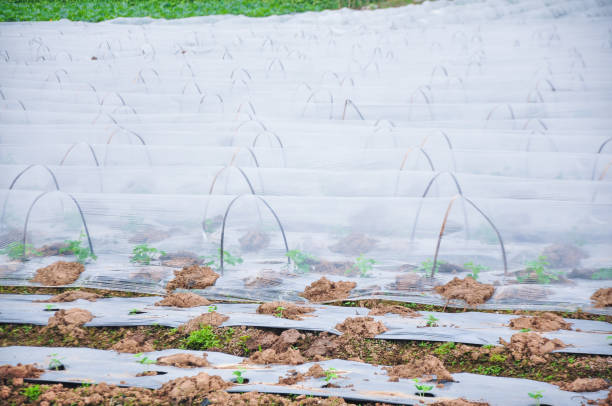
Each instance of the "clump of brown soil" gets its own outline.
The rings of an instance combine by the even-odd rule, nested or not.
[[[183,308],[187,308],[201,306],[206,306],[212,303],[205,298],[190,292],[182,292],[178,293],[173,293],[168,295],[161,300],[155,303],[155,306],[166,306]]]
[[[80,299],[89,301],[93,302],[102,297],[101,295],[95,293],[78,290],[74,290],[70,291],[67,291],[56,295],[46,300],[40,300],[34,301],[45,303],[70,302],[75,301]]]
[[[249,358],[248,361],[255,364],[280,364],[297,365],[306,362],[306,359],[301,355],[300,351],[289,347],[285,352],[278,352],[272,348],[261,351],[254,352]]]
[[[205,266],[203,267],[195,265],[185,267],[179,271],[174,271],[175,278],[169,282],[166,287],[167,292],[178,288],[189,289],[202,289],[214,285],[216,281],[220,276],[212,270],[212,268]]]
[[[412,273],[406,273],[398,275],[396,277],[395,283],[390,287],[397,290],[406,290],[408,291],[421,289],[424,283],[423,279],[420,275],[410,272]]]
[[[302,320],[301,315],[313,312],[316,309],[309,307],[305,307],[293,304],[294,303],[276,301],[278,302],[273,302],[265,303],[261,304],[257,309],[257,314],[270,314],[279,317],[294,320]]]
[[[84,338],[86,334],[84,330],[80,328],[83,325],[93,319],[93,315],[87,310],[76,308],[65,310],[63,309],[58,311],[52,316],[48,320],[46,329],[57,328],[62,334],[79,338]]]
[[[285,385],[293,385],[309,377],[320,378],[326,376],[325,372],[322,367],[318,364],[313,364],[305,374],[299,373],[294,370],[289,370],[289,376],[283,377],[279,377],[278,383]]]
[[[138,268],[137,272],[130,273],[129,278],[132,280],[140,280],[149,282],[151,281],[158,282],[162,280],[166,275],[166,271],[162,268],[152,266],[147,268]]]
[[[67,250],[68,244],[62,242],[58,242],[44,245],[40,248],[36,250],[39,256],[47,257],[48,256],[71,255],[74,253],[70,250]],[[60,253],[63,248],[65,250]]]
[[[0,365],[0,381],[5,381],[8,379],[12,379],[19,378],[17,379],[30,378],[38,378],[44,371],[40,369],[36,368],[35,364],[29,364],[23,365],[19,362],[16,366],[8,365]]]
[[[112,350],[123,353],[133,353],[150,352],[154,351],[153,340],[147,340],[147,337],[143,334],[129,332],[123,339],[116,343],[111,347]]]
[[[205,313],[190,320],[186,323],[179,326],[178,331],[182,333],[188,334],[194,331],[200,330],[204,325],[211,325],[217,327],[221,325],[224,322],[229,319],[229,317],[219,313],[215,312],[208,312],[210,313]]]
[[[475,402],[469,401],[463,398],[459,398],[455,399],[438,401],[436,402],[431,404],[431,406],[489,406],[489,403],[483,402]]]
[[[349,276],[358,273],[354,263],[349,261],[333,261],[319,260],[314,262],[312,270],[316,273],[321,273],[329,275],[344,275]]]
[[[527,329],[543,332],[551,331],[555,331],[560,329],[571,330],[571,323],[566,323],[562,317],[550,312],[546,312],[538,316],[525,316],[510,320],[509,327],[516,330]]]
[[[134,244],[150,244],[159,242],[171,236],[171,233],[168,231],[159,229],[153,226],[146,226],[144,229],[132,235],[128,240],[129,243]]]
[[[182,268],[201,264],[201,259],[195,254],[188,252],[178,252],[164,255],[160,257],[161,264],[164,266],[176,268]]]
[[[254,230],[251,230],[238,239],[242,251],[249,252],[258,251],[267,247],[270,242],[270,238],[268,234]]]
[[[48,286],[58,286],[70,284],[77,280],[81,273],[84,272],[85,268],[83,264],[76,262],[57,261],[43,268],[37,269],[35,277],[30,281],[39,283]]]
[[[569,268],[578,266],[583,258],[589,257],[582,249],[570,244],[554,244],[549,246],[548,246],[542,251],[542,255],[546,257],[546,261],[549,262],[551,267],[556,268]]]
[[[398,305],[386,305],[379,303],[369,311],[368,315],[372,316],[373,315],[383,316],[389,313],[397,314],[403,317],[420,317],[421,314],[410,309],[404,306]]]
[[[336,336],[328,333],[324,332],[319,334],[315,340],[311,344],[304,354],[308,357],[322,357],[331,355],[338,349],[339,345],[336,341]]]
[[[277,395],[263,394],[256,392],[248,392],[240,394],[229,393],[224,391],[217,391],[208,396],[209,401],[216,405],[268,405],[291,406],[342,406],[349,405],[341,398],[336,397],[322,398],[314,398],[303,395],[297,396],[294,401]]]
[[[594,293],[591,297],[591,301],[595,303],[595,307],[603,308],[604,307],[612,306],[612,288],[601,288]]]
[[[210,376],[202,371],[198,375],[190,377],[181,377],[166,383],[162,387],[156,391],[157,395],[165,396],[169,397],[172,401],[177,403],[186,401],[190,403],[199,395],[228,388],[233,385],[225,381],[219,376]]]
[[[537,364],[546,362],[546,359],[542,356],[555,350],[567,347],[561,340],[557,339],[550,340],[534,332],[527,332],[513,334],[509,343],[500,338],[499,341],[503,345],[509,350],[513,358],[518,361],[525,359],[527,359]]]
[[[495,290],[493,285],[480,283],[468,276],[463,279],[455,278],[444,285],[435,287],[436,292],[448,300],[455,299],[459,299],[464,301],[469,305],[476,305],[484,303],[492,296]]]
[[[565,391],[580,392],[593,392],[607,389],[611,386],[607,381],[601,378],[576,378],[572,383],[567,382],[558,384],[559,388]]]
[[[341,281],[337,282],[333,282],[324,277],[321,278],[310,285],[306,287],[303,293],[300,293],[300,296],[304,297],[313,302],[318,302],[336,300],[341,300],[349,297],[351,290],[356,286],[356,282]]]
[[[360,255],[366,253],[374,248],[377,243],[377,240],[367,237],[365,234],[353,232],[333,245],[328,248],[333,252],[349,255]]]
[[[210,364],[207,359],[207,354],[203,353],[201,357],[198,357],[192,354],[184,353],[173,354],[173,355],[158,357],[156,364],[161,365],[173,366],[183,368],[207,367],[211,365]]]
[[[348,318],[335,326],[336,329],[344,333],[363,337],[372,338],[388,330],[382,322],[376,320],[371,317],[356,317],[354,318]]]
[[[440,360],[436,356],[428,355],[423,359],[417,359],[410,363],[406,364],[383,368],[387,371],[390,378],[389,381],[398,382],[400,378],[412,379],[417,378],[427,381],[434,380],[433,375],[435,375],[438,381],[454,381],[453,377]]]
[[[268,349],[269,348],[273,349],[277,352],[280,353],[285,351],[299,341],[305,338],[304,334],[295,329],[284,330],[279,336],[270,331],[256,330],[250,335],[245,344],[248,349],[252,351],[256,351],[260,348]]]

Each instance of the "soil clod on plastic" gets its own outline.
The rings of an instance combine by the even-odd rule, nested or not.
[[[455,278],[444,285],[435,287],[435,291],[446,299],[448,300],[457,299],[465,301],[469,305],[476,305],[485,303],[493,294],[495,290],[493,285],[480,283],[468,276],[463,279]]]
[[[161,300],[155,303],[155,306],[164,306],[184,308],[188,308],[200,306],[206,306],[212,303],[205,298],[190,292],[176,292],[168,295]]]
[[[35,277],[30,281],[39,283],[46,286],[59,286],[71,284],[76,281],[85,269],[84,265],[78,262],[72,262],[58,261],[43,268],[37,269]]]
[[[341,281],[337,282],[333,282],[324,277],[314,282],[305,288],[304,292],[299,295],[313,302],[320,302],[345,299],[350,296],[350,291],[356,286],[356,282]]]
[[[356,317],[354,318],[346,318],[343,322],[336,325],[335,328],[344,333],[364,337],[372,338],[388,330],[386,326],[381,322],[376,320],[371,317]]]
[[[185,267],[181,270],[174,271],[175,278],[169,282],[166,287],[167,292],[178,288],[187,289],[202,289],[214,285],[216,281],[220,276],[209,267],[205,266],[192,265],[192,266]]]
[[[315,309],[310,307],[300,306],[292,303],[286,302],[281,302],[280,301],[276,302],[262,303],[257,309],[257,314],[268,314],[273,315],[280,318],[284,318],[294,320],[302,320],[302,314],[312,313]]]

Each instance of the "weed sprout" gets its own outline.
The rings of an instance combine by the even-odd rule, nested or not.
[[[337,377],[339,376],[335,373],[336,369],[332,367],[331,367],[324,371],[325,373],[325,381],[328,382],[329,382],[333,379],[339,378]]]

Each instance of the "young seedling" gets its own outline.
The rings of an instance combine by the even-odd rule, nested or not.
[[[289,258],[293,265],[293,270],[298,273],[307,273],[311,270],[310,262],[315,259],[310,255],[302,252],[298,250],[291,250],[286,253],[286,256]]]
[[[325,381],[328,382],[329,382],[333,379],[339,378],[337,377],[339,376],[335,373],[336,369],[332,367],[331,367],[324,371],[325,373]]]
[[[240,370],[233,371],[233,375],[237,376],[236,377],[236,382],[239,384],[243,384],[245,379],[243,375],[243,373],[247,370],[243,369],[238,369]]]
[[[471,271],[472,272],[466,276],[471,276],[474,280],[478,280],[479,274],[482,271],[487,270],[490,268],[477,264],[472,263],[474,262],[468,262],[464,264],[464,268],[465,268]]]
[[[528,275],[536,274],[535,275],[537,283],[544,284],[549,284],[554,280],[558,280],[562,273],[547,269],[550,264],[546,259],[546,256],[540,255],[537,260],[531,261],[526,262],[526,268]],[[527,278],[525,277],[517,276],[517,280],[521,283]]]
[[[244,352],[248,355],[250,351],[246,344],[250,337],[249,335],[244,335],[239,337],[240,343]]]
[[[97,256],[92,253],[89,248],[81,247],[82,240],[86,236],[82,233],[81,233],[78,240],[69,240],[65,241],[66,247],[60,248],[59,253],[62,254],[67,253],[71,253],[76,257],[78,262],[84,264],[90,259],[93,260],[97,260]]]
[[[202,265],[210,267],[214,269],[220,269],[220,263],[218,255],[211,255],[209,256],[199,256],[204,261]],[[223,250],[223,256],[224,264],[235,266],[236,265],[241,264],[245,261],[241,257],[237,257],[233,256],[230,252]],[[221,251],[219,248],[219,254]]]
[[[135,358],[136,356],[138,362],[144,365],[150,364],[154,364],[157,362],[154,360],[150,359],[147,357],[142,353],[139,353],[134,355]]]
[[[543,392],[541,389],[540,391],[536,391],[532,393],[528,393],[529,397],[533,398],[536,402],[536,406],[540,406],[540,399],[543,397],[542,392]]]
[[[419,271],[425,273],[425,275],[433,275],[433,260],[428,259],[428,260],[422,262],[420,266],[416,269]],[[436,264],[435,274],[436,273],[437,273],[441,264],[445,264],[445,261],[442,261],[438,260]]]
[[[274,316],[278,318],[282,318],[283,316],[283,312],[285,309],[284,307],[280,306],[279,305],[276,309],[276,313],[275,311]]]
[[[374,259],[364,258],[363,254],[356,258],[354,268],[360,273],[360,277],[365,278],[371,276],[367,273],[373,270],[373,266],[376,262]],[[350,271],[347,271],[346,274],[350,274]]]
[[[144,313],[144,312],[136,308],[134,308],[129,311],[129,315],[132,315]]]
[[[156,260],[161,257],[166,255],[166,251],[159,250],[156,248],[150,247],[146,244],[136,245],[133,249],[131,259],[130,257],[130,262],[144,264],[149,265],[152,260]]]
[[[19,242],[12,242],[7,245],[4,249],[0,250],[0,254],[6,255],[13,261],[19,260],[26,261],[28,256],[39,256],[43,255],[32,246],[33,245],[27,244],[25,245]]]
[[[523,328],[519,330],[521,331],[519,332],[526,333],[524,332],[529,332],[532,330],[528,328]]]
[[[62,370],[65,368],[62,362],[60,360],[64,358],[57,358],[58,353],[54,353],[49,355],[51,357],[48,368],[51,370]]]
[[[48,303],[45,307],[45,311],[53,311],[54,309],[53,305],[49,304]]]
[[[33,385],[27,387],[22,390],[22,393],[29,401],[31,403],[35,402],[39,398],[42,393],[42,389],[41,389],[40,385]]]
[[[433,385],[427,385],[419,384],[419,382],[418,378],[413,379],[414,383],[415,381],[415,386],[418,392],[418,396],[425,397],[427,392],[428,392],[433,389]]]
[[[208,307],[208,312],[211,313],[216,311],[217,310],[217,306],[216,305],[212,305]]]
[[[428,319],[427,320],[426,326],[429,327],[435,327],[437,326],[436,322],[440,320],[432,315],[429,315]]]

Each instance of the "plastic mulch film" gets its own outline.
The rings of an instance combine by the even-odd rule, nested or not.
[[[252,19],[235,16],[209,16],[182,20],[122,19],[93,24],[68,21],[0,24],[0,239],[0,284],[27,285],[37,269],[60,259],[75,259],[50,248],[76,240],[96,256],[73,285],[161,293],[172,276],[176,257],[217,267],[223,276],[202,294],[211,297],[256,300],[302,300],[297,294],[319,277],[357,282],[350,298],[381,297],[428,303],[444,303],[431,289],[455,277],[479,272],[479,281],[495,284],[496,292],[485,308],[585,309],[605,313],[610,309],[591,309],[590,294],[612,281],[612,186],[612,141],[610,137],[612,98],[610,4],[596,1],[491,1],[433,2],[395,9],[357,12],[346,10]],[[169,254],[138,263],[132,256],[133,248],[143,244]],[[19,250],[42,254],[20,261]],[[222,251],[245,262],[224,261]]]
[[[411,380],[403,379],[392,383],[383,367],[353,361],[329,360],[317,363],[325,370],[332,368],[337,377],[331,382],[337,387],[330,387],[324,378],[308,378],[293,385],[278,384],[278,380],[291,374],[290,369],[305,374],[314,363],[307,363],[300,365],[276,365],[268,366],[242,363],[243,358],[216,352],[204,352],[211,366],[200,368],[181,368],[151,364],[142,364],[130,354],[83,348],[47,347],[0,347],[0,364],[35,364],[47,370],[38,378],[27,380],[31,382],[90,383],[104,383],[125,386],[135,386],[155,389],[176,378],[194,376],[202,372],[218,376],[227,381],[235,380],[234,370],[241,370],[245,383],[228,388],[228,392],[243,392],[252,391],[289,394],[304,394],[318,396],[336,396],[355,401],[375,401],[406,405],[425,404],[462,397],[472,401],[485,401],[492,405],[524,405],[528,398],[528,393],[540,390],[545,394],[544,399],[548,404],[579,405],[586,401],[605,398],[607,391],[575,393],[560,390],[557,386],[547,383],[514,378],[506,378],[460,373],[453,374],[454,382],[445,382],[432,388],[427,396],[421,396]],[[202,352],[183,350],[165,350],[140,354],[150,360],[178,353],[187,353],[200,357]],[[47,366],[53,359],[59,360],[66,369],[59,371],[48,370]]]
[[[52,310],[48,310],[48,303],[38,303],[34,300],[46,300],[50,296],[34,295],[2,295],[1,302],[0,323],[23,323],[45,325],[54,311],[78,307],[90,311],[95,318],[85,326],[120,326],[161,325],[176,327],[208,311],[208,307],[182,308],[162,307],[154,305],[161,297],[99,299],[94,302],[82,300],[70,303],[53,303]],[[385,325],[389,330],[375,337],[379,339],[400,340],[418,340],[452,342],[481,345],[500,345],[499,338],[509,342],[512,335],[518,332],[507,327],[510,320],[519,316],[476,312],[454,313],[420,312],[422,317],[405,318],[395,315],[371,316]],[[342,334],[334,327],[346,318],[367,316],[370,310],[363,308],[311,305],[315,310],[300,320],[285,319],[256,312],[257,304],[220,304],[215,304],[217,312],[229,317],[221,326],[249,326],[317,331],[324,331],[334,334]],[[612,349],[606,338],[612,331],[612,326],[607,322],[566,319],[571,325],[572,330],[559,330],[541,334],[550,339],[558,338],[568,346],[556,352],[602,355],[612,355]],[[437,319],[437,327],[427,327],[427,319],[431,315]],[[139,314],[133,314],[133,309],[138,309]]]

